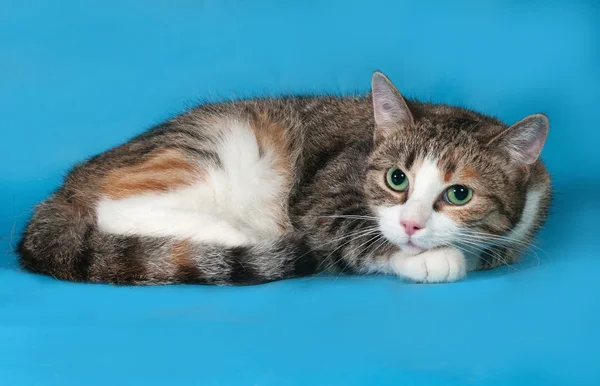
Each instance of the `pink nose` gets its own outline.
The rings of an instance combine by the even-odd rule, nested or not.
[[[406,232],[409,236],[413,235],[414,233],[422,228],[421,224],[419,224],[415,222],[406,220],[402,220],[401,223],[403,226]]]

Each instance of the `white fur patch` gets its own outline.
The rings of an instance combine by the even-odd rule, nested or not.
[[[265,149],[265,154],[261,158],[254,133],[247,122],[224,120],[216,130],[223,133],[223,139],[217,150],[223,168],[208,168],[205,181],[199,181],[191,186],[164,193],[150,193],[117,200],[105,198],[98,203],[97,208],[98,227],[105,232],[116,234],[151,236],[167,236],[184,239],[190,239],[198,242],[228,245],[239,245],[246,244],[259,237],[273,237],[280,233],[282,194],[286,179],[277,173],[273,166],[274,157],[270,149]]]
[[[525,240],[535,222],[543,192],[539,191],[531,191],[527,193],[526,201],[521,218],[517,224],[506,236],[506,238],[513,239],[521,241]]]
[[[445,185],[441,179],[439,170],[437,165],[437,161],[426,158],[416,173],[412,187],[410,197],[406,204],[410,205],[415,207],[414,214],[410,214],[420,220],[425,220],[421,217],[425,214],[426,216],[431,213],[433,204],[444,189]],[[432,205],[418,205],[422,203],[429,203]]]
[[[235,223],[237,227],[263,237],[275,237],[281,233],[280,227],[282,210],[285,204],[284,193],[286,181],[284,176],[280,175],[274,167],[275,156],[272,149],[265,148],[263,156],[259,156],[259,148],[254,133],[247,123],[232,122],[230,131],[224,137],[222,144],[217,151],[223,167],[209,170],[206,183],[213,189],[214,205],[211,210],[219,216]]]
[[[198,212],[189,212],[182,209],[159,206],[167,201],[165,197],[146,195],[117,200],[104,199],[97,205],[97,219],[99,228],[105,232],[114,234],[147,236],[154,237],[174,237],[180,239],[190,239],[197,242],[212,242],[223,245],[234,246],[246,244],[250,240],[242,232],[228,223],[209,214]],[[173,203],[177,202],[177,196],[175,192],[170,194],[174,198]]]

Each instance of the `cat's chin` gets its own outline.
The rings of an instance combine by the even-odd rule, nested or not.
[[[416,245],[410,241],[406,242],[408,243],[404,243],[399,246],[403,252],[404,252],[410,255],[417,255],[427,250]]]

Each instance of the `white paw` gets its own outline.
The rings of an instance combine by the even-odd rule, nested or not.
[[[401,252],[396,254],[391,257],[390,262],[392,268],[397,275],[406,279],[417,282],[430,283],[435,283],[450,282],[460,280],[466,276],[466,260],[463,254],[458,250],[451,248],[436,248],[438,249],[429,250],[417,255],[409,256]]]

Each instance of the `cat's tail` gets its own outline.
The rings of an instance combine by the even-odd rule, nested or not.
[[[75,210],[72,206],[63,205],[50,199],[39,206],[27,227],[18,248],[22,267],[30,271],[69,281],[121,284],[139,284],[143,285],[181,283],[236,285],[257,284],[276,280],[310,275],[316,273],[320,266],[317,257],[305,244],[302,237],[294,234],[287,234],[274,241],[234,247],[198,244],[188,240],[107,234],[99,231],[92,215],[66,213]]]

